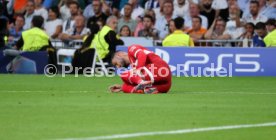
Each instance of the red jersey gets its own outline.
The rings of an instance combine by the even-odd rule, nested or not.
[[[147,64],[152,64],[160,62],[163,62],[163,60],[157,55],[153,52],[139,45],[133,45],[128,48],[128,54],[130,62],[132,67],[137,69],[149,65]]]

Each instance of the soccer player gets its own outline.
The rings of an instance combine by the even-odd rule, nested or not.
[[[132,69],[121,74],[121,78],[124,83],[121,85],[114,85],[110,87],[111,92],[118,92],[122,91],[126,93],[167,93],[171,86],[171,71],[167,63],[161,59],[158,55],[139,45],[133,45],[128,47],[128,53],[120,51],[116,52],[112,60],[112,64],[118,68],[122,67],[126,67],[130,65]]]

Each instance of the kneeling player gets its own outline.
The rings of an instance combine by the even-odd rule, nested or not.
[[[168,64],[164,61],[157,55],[151,51],[139,45],[133,45],[128,47],[128,53],[120,51],[116,52],[112,60],[112,64],[119,68],[120,67],[126,67],[130,65],[132,69],[121,74],[121,78],[124,83],[121,85],[114,85],[109,88],[113,92],[118,92],[122,91],[126,93],[167,93],[171,86],[171,72]]]

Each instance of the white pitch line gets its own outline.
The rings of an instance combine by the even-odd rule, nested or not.
[[[248,128],[259,127],[263,127],[276,126],[276,122],[270,122],[270,123],[252,124],[237,125],[221,126],[211,127],[201,128],[197,128],[185,129],[168,131],[150,132],[131,133],[129,134],[119,134],[107,136],[90,137],[84,138],[73,138],[57,139],[60,140],[105,140],[112,139],[125,138],[129,138],[147,136],[165,135],[182,134],[191,133],[202,132],[211,131],[226,130],[235,129]]]

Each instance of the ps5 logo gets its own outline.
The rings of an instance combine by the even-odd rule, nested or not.
[[[260,64],[256,59],[260,58],[260,55],[258,54],[235,54],[227,53],[225,54],[219,54],[217,57],[217,62],[212,62],[217,64],[217,66],[213,67],[207,67],[206,70],[209,71],[219,71],[223,68],[223,64],[226,60],[227,59],[233,59],[235,60],[230,62],[237,66],[234,68],[235,72],[256,72],[260,71],[261,67]],[[204,65],[209,63],[210,62],[210,58],[208,54],[204,53],[186,53],[185,56],[185,60],[187,60],[184,64],[184,69],[185,71],[189,71],[192,65]]]

